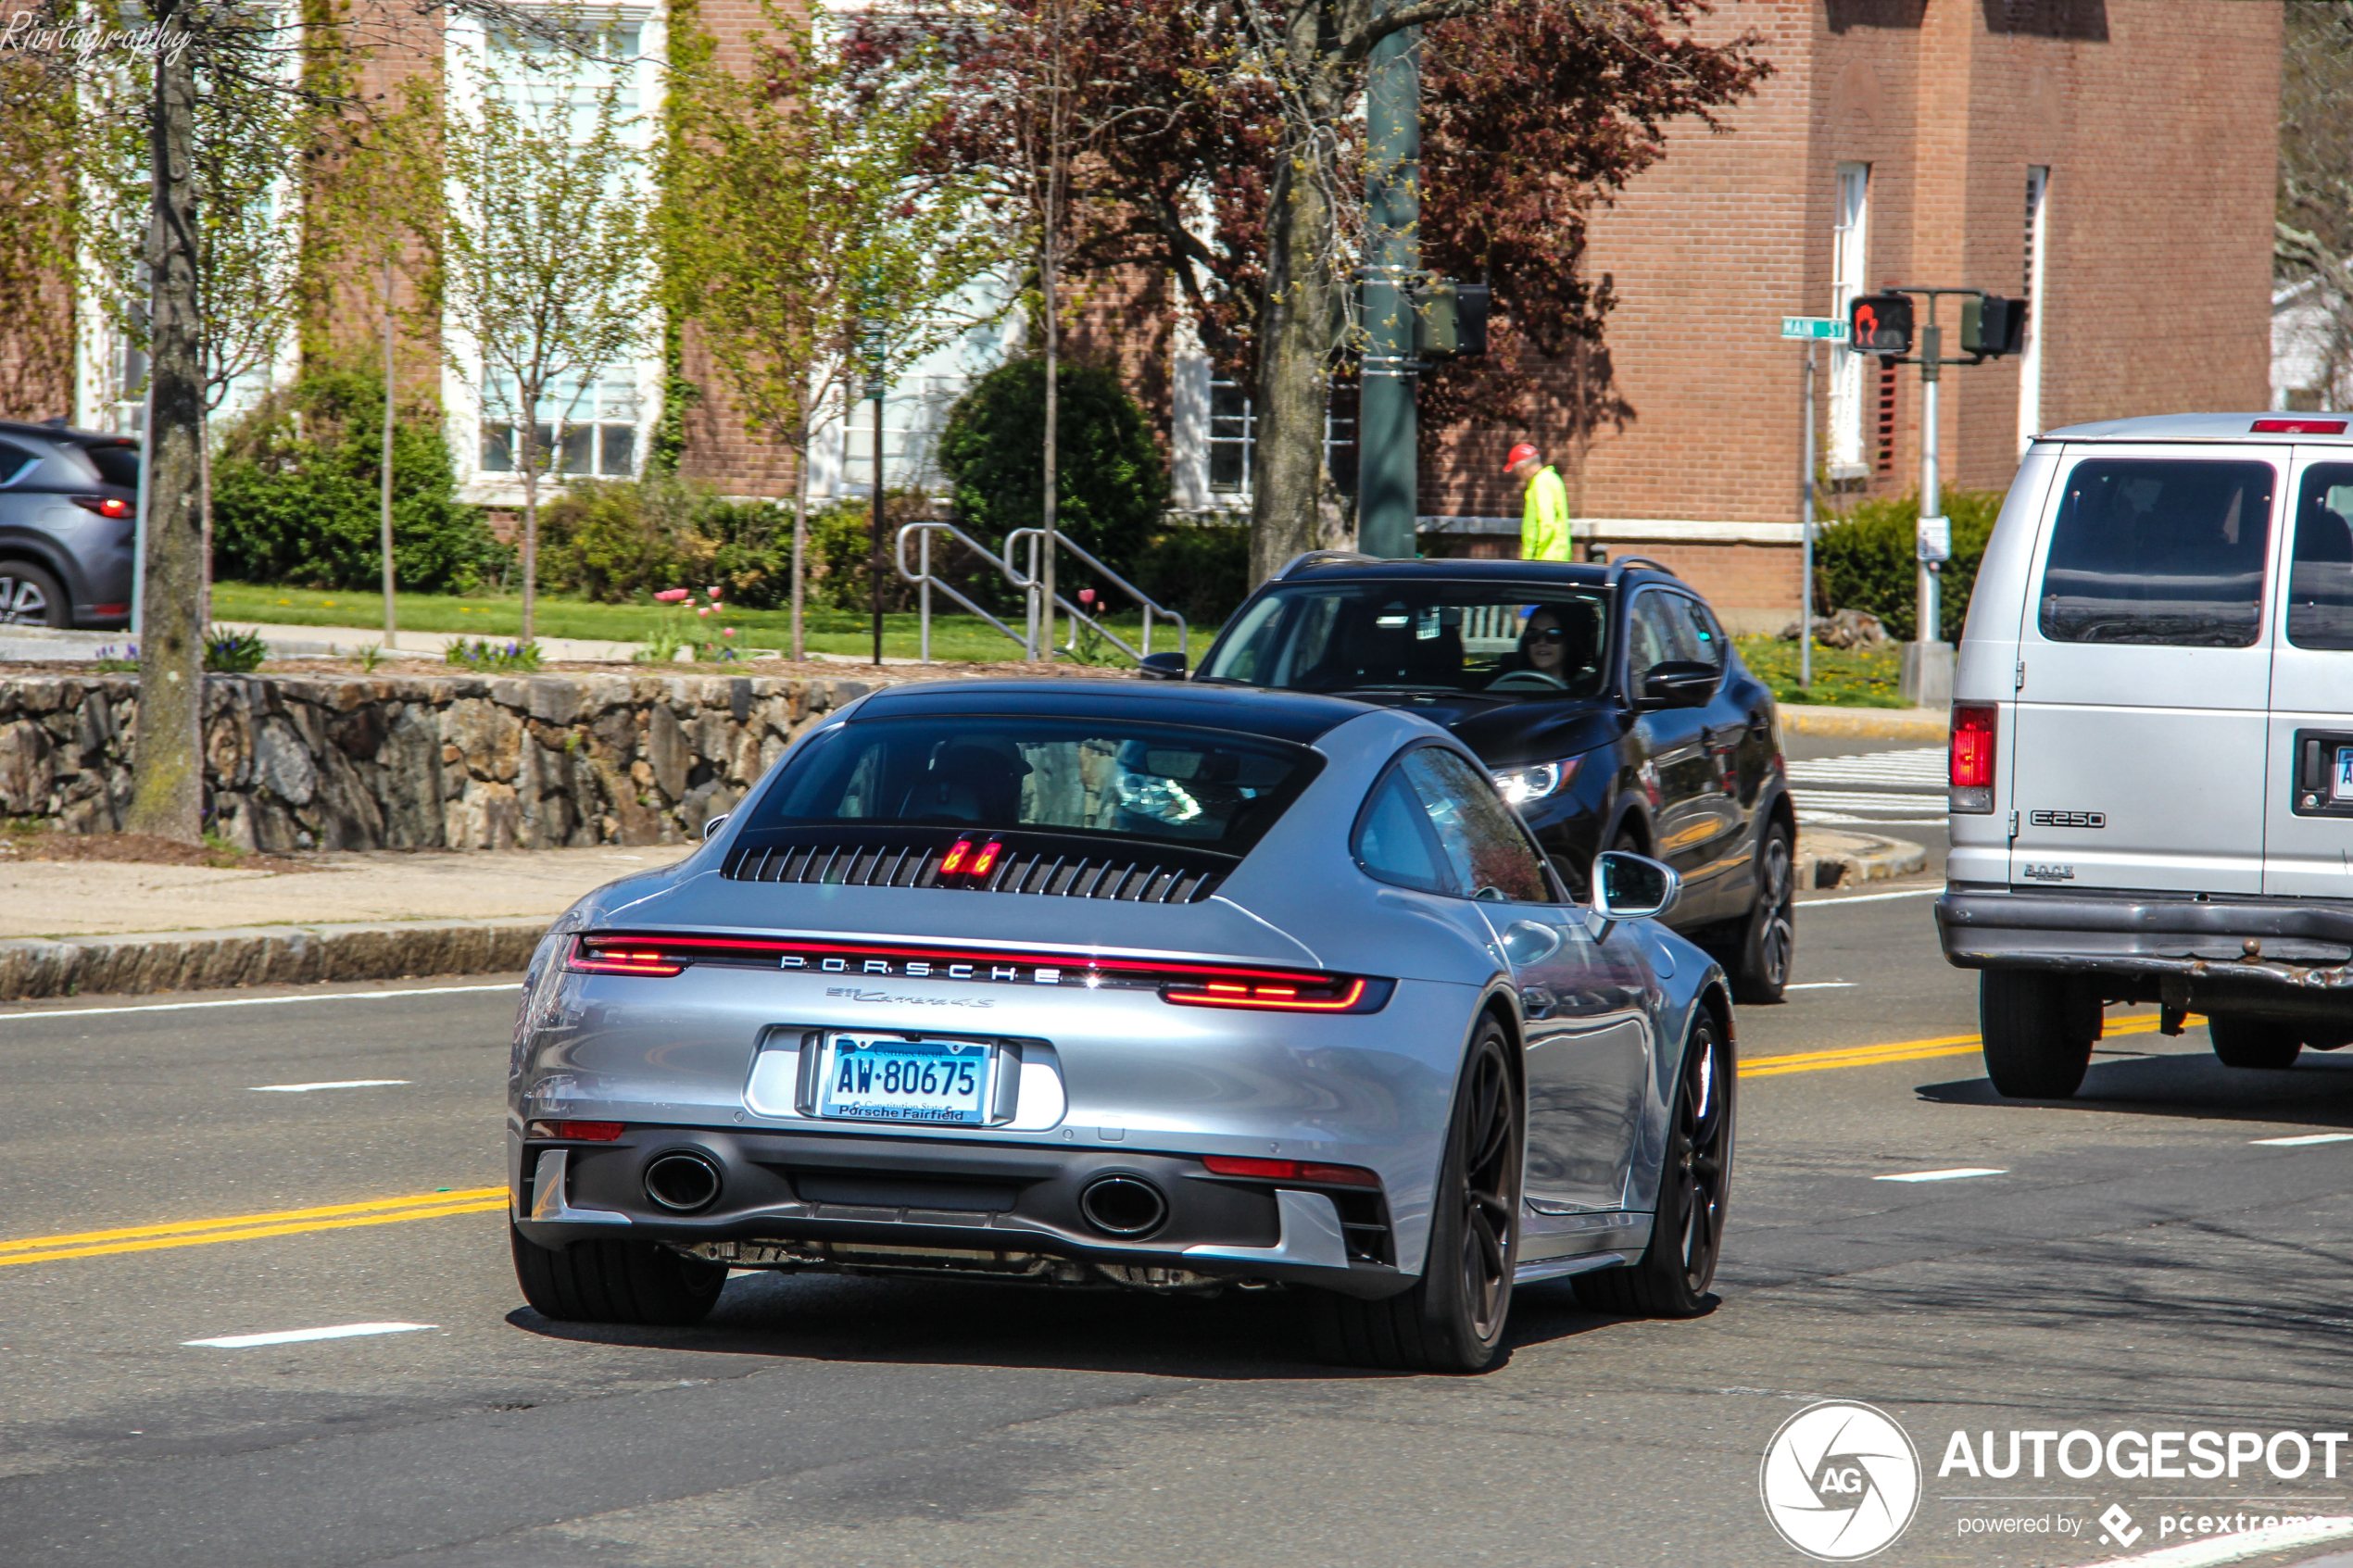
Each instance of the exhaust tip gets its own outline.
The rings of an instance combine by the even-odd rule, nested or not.
[[[1142,1237],[1160,1228],[1168,1215],[1168,1204],[1161,1191],[1151,1183],[1134,1176],[1115,1175],[1099,1178],[1084,1188],[1077,1201],[1081,1215],[1093,1228],[1106,1235],[1125,1238]]]
[[[711,1206],[720,1192],[723,1178],[716,1165],[709,1157],[699,1153],[680,1151],[663,1154],[647,1165],[643,1184],[648,1197],[658,1206],[675,1212],[692,1212]]]

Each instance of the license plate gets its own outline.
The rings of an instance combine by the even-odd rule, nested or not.
[[[820,1068],[817,1112],[821,1118],[884,1122],[977,1125],[987,1121],[996,1053],[990,1046],[978,1042],[831,1033],[825,1036]]]
[[[2332,799],[2338,801],[2353,801],[2353,746],[2341,746],[2335,750],[2334,775],[2332,784]]]

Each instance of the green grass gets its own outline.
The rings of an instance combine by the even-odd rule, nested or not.
[[[790,611],[728,608],[724,615],[700,619],[649,603],[614,605],[542,595],[535,604],[537,636],[623,642],[643,642],[664,624],[682,625],[698,641],[719,642],[722,626],[736,627],[735,646],[780,649],[789,646]],[[380,594],[332,592],[222,582],[213,584],[213,615],[218,621],[369,629],[382,627],[383,601]],[[517,636],[521,630],[521,600],[509,595],[452,596],[404,594],[396,596],[400,628],[492,638]],[[932,621],[932,657],[950,661],[997,661],[1020,659],[1022,649],[975,616],[935,613]],[[812,606],[805,613],[807,645],[812,651],[856,656],[872,653],[871,621],[863,613]],[[885,657],[916,657],[919,645],[918,617],[911,612],[884,616]],[[1108,623],[1132,645],[1138,638],[1137,616],[1108,617]],[[1190,648],[1196,659],[1206,650],[1216,628],[1193,628]],[[1155,650],[1174,647],[1174,628],[1164,622],[1154,626]],[[1126,665],[1114,648],[1109,662]]]
[[[1899,695],[1902,656],[1900,647],[1891,643],[1876,649],[1840,650],[1815,644],[1812,654],[1813,684],[1805,687],[1798,684],[1800,650],[1795,641],[1760,635],[1737,639],[1740,655],[1750,670],[1771,688],[1778,702],[1875,708],[1902,708],[1907,706]]]

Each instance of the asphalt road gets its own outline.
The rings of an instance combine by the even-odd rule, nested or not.
[[[738,1276],[710,1323],[691,1331],[588,1330],[545,1322],[520,1305],[502,1237],[499,1098],[513,995],[490,984],[222,997],[15,1009],[0,1023],[0,1564],[146,1568],[640,1564],[1478,1564],[1796,1563],[1760,1510],[1758,1462],[1778,1426],[1817,1399],[1866,1400],[1904,1425],[1927,1467],[1918,1517],[1878,1563],[2080,1563],[2120,1555],[2094,1519],[2118,1503],[2145,1552],[2170,1512],[2353,1512],[2353,1477],[2177,1481],[1938,1475],[1953,1431],[2345,1430],[2350,1141],[2277,1147],[2258,1140],[2353,1129],[2353,1061],[2313,1056],[2288,1073],[2229,1073],[2208,1056],[2200,1031],[2168,1040],[2117,1014],[2082,1098],[2062,1106],[2002,1103],[1980,1076],[1972,983],[1944,966],[1916,887],[1813,900],[1800,916],[1802,990],[1741,1016],[1741,1169],[1717,1310],[1689,1323],[1619,1321],[1581,1312],[1559,1284],[1520,1293],[1509,1363],[1476,1380],[1339,1374],[1307,1361],[1292,1303],[1271,1292],[1194,1302],[874,1281]],[[427,1324],[410,1331],[241,1348],[186,1342],[333,1325]],[[1963,1537],[1964,1521],[2045,1520],[2051,1533]],[[1957,1167],[1995,1173],[1916,1184],[1875,1179]],[[2309,1562],[2340,1543],[2251,1561]],[[400,1080],[294,1092],[264,1085]]]

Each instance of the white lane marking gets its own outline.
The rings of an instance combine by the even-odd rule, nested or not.
[[[2275,1147],[2300,1147],[2353,1141],[2353,1133],[2339,1132],[2286,1136],[2251,1140],[2254,1145]]]
[[[410,1081],[403,1080],[348,1080],[296,1084],[250,1086],[250,1092],[300,1093],[321,1090],[373,1086],[407,1085]]]
[[[2006,1170],[1990,1168],[1953,1168],[1905,1173],[1883,1174],[1871,1178],[1879,1181],[1918,1183],[1962,1179],[2007,1173]]]
[[[405,1333],[431,1329],[439,1325],[393,1322],[354,1323],[282,1332],[208,1338],[181,1342],[187,1347],[238,1348],[359,1336]]]
[[[1908,897],[1939,895],[1946,890],[1942,885],[1934,887],[1911,889],[1897,892],[1843,897],[1831,896],[1819,898],[1797,900],[1797,907],[1803,909],[1818,909],[1839,905],[1850,905]]]
[[[381,1000],[420,996],[492,992],[521,989],[516,982],[498,985],[421,987],[399,991],[343,993],[263,997],[248,997],[143,1006],[106,1007],[0,1013],[0,1021],[85,1016],[233,1007],[348,1000]]]
[[[2103,1560],[2084,1568],[2204,1568],[2302,1546],[2340,1539],[2353,1535],[2353,1517],[2321,1517],[2194,1541],[2130,1557]]]
[[[1828,988],[1854,988],[1858,983],[1837,981],[1825,982],[1803,983],[1786,985],[1783,989],[1787,991]]]

